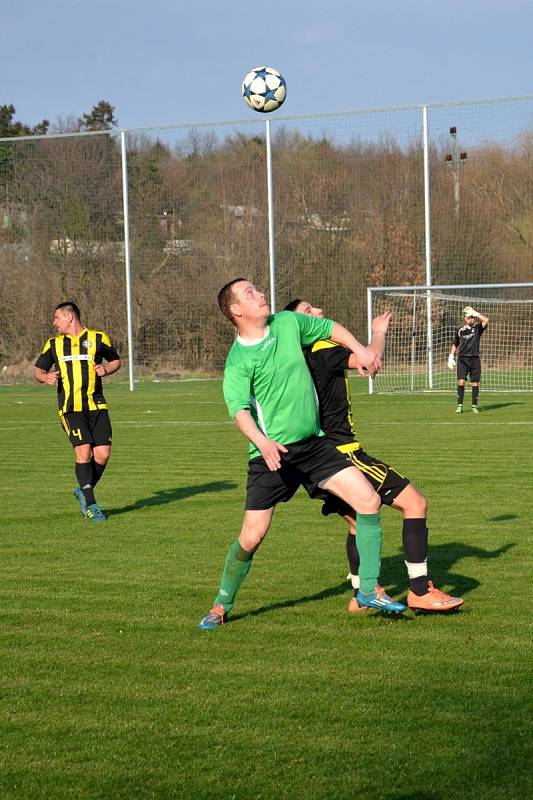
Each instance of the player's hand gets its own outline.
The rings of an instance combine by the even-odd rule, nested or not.
[[[456,366],[456,360],[453,354],[449,353],[451,354],[448,357],[447,365],[450,370],[453,370]]]
[[[464,310],[464,316],[470,316],[479,318],[480,316],[479,312],[478,312],[470,306],[467,306]]]
[[[364,377],[371,376],[369,377],[374,377],[381,367],[381,360],[377,354],[365,347],[363,347],[355,353],[357,361],[356,369],[359,374]]]
[[[287,448],[281,444],[268,439],[266,439],[264,444],[259,449],[270,471],[277,471],[281,466],[281,458],[280,453],[284,453],[288,452]]]
[[[107,373],[106,369],[103,364],[95,364],[94,366],[94,370],[96,374],[100,377],[103,377],[107,375]]]
[[[49,371],[51,372],[47,372],[44,376],[44,383],[51,386],[55,385],[57,383],[59,376],[59,371]]]
[[[389,323],[392,316],[392,312],[387,312],[375,317],[372,321],[371,330],[373,334],[386,334],[388,329]]]

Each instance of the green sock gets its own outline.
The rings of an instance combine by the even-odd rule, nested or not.
[[[253,553],[245,550],[241,547],[238,540],[235,540],[230,547],[226,558],[218,592],[214,601],[214,605],[222,604],[227,614],[233,609],[235,597],[251,566]]]
[[[360,557],[359,575],[360,579],[360,591],[364,593],[373,592],[378,581],[380,569],[382,533],[379,513],[371,514],[363,514],[357,513],[357,547]]]

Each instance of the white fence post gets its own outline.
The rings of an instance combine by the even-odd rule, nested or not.
[[[126,132],[122,129],[121,134],[122,189],[123,191],[123,209],[124,225],[123,229],[124,237],[124,249],[126,284],[127,329],[128,353],[129,379],[130,392],[134,390],[134,350],[131,285],[131,270],[130,247],[128,192],[127,158],[126,147]]]
[[[423,133],[424,155],[424,204],[425,226],[425,254],[426,276],[426,286],[432,287],[431,243],[430,191],[429,154],[429,130],[428,107],[423,105]],[[427,292],[426,312],[427,316],[427,339],[428,361],[428,388],[433,389],[433,352],[432,329],[431,319],[432,313],[432,305],[431,292],[430,288]]]
[[[271,312],[275,314],[276,308],[276,274],[274,244],[275,240],[274,231],[273,189],[272,172],[272,158],[270,128],[270,121],[266,119],[266,149],[267,171],[268,218],[269,248],[270,284],[270,300]]]

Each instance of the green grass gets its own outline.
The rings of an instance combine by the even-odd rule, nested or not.
[[[211,604],[226,551],[242,523],[247,446],[226,416],[218,380],[140,386],[133,394],[118,383],[108,388],[114,432],[113,459],[96,495],[111,517],[103,526],[82,519],[73,498],[73,457],[56,418],[53,393],[43,386],[0,388],[3,474],[0,606],[1,654],[0,709],[0,796],[2,800],[127,798],[345,800],[509,800],[531,796],[531,560],[533,396],[480,394],[481,414],[455,416],[455,396],[367,396],[355,385],[359,429],[367,451],[391,462],[410,477],[430,499],[430,573],[438,587],[465,595],[465,607],[455,615],[348,616],[344,522],[320,516],[320,506],[302,494],[276,511],[272,528],[241,591],[231,623],[210,634],[195,627]],[[401,549],[401,518],[385,508],[382,582],[395,597],[406,597],[406,578]]]

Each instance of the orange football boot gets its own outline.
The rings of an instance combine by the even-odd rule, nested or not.
[[[429,587],[426,594],[419,596],[410,590],[408,594],[407,603],[409,608],[417,610],[442,612],[451,610],[460,607],[464,602],[463,598],[455,597],[444,593],[438,590],[430,580],[428,583]]]

